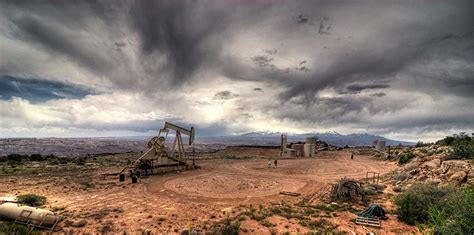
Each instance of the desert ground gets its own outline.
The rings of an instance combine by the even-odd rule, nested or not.
[[[138,183],[132,184],[130,177],[121,183],[116,176],[103,177],[104,173],[116,172],[125,161],[136,158],[137,154],[127,154],[107,156],[86,162],[83,166],[69,165],[50,166],[38,164],[30,166],[28,173],[7,174],[0,177],[0,196],[10,196],[28,193],[40,194],[47,197],[46,208],[54,211],[64,218],[60,225],[62,231],[95,232],[137,232],[150,231],[156,233],[177,233],[187,229],[199,231],[208,231],[213,224],[226,218],[234,217],[251,208],[264,207],[280,204],[293,204],[309,197],[313,203],[323,199],[331,184],[343,177],[363,179],[368,171],[374,171],[383,175],[397,168],[394,162],[376,160],[367,155],[356,155],[352,161],[349,150],[319,152],[314,158],[280,159],[276,168],[269,168],[267,164],[269,158],[277,155],[278,150],[270,149],[228,149],[212,154],[220,158],[214,159],[207,154],[206,160],[198,160],[199,169],[140,178]],[[328,213],[327,220],[337,225],[337,231],[364,233],[365,229],[349,221],[355,217],[354,213],[346,211],[336,214]],[[273,231],[294,233],[311,231],[293,220],[273,215],[269,220],[273,225]],[[241,219],[241,233],[266,233],[270,234],[271,230],[250,219]],[[387,223],[392,228],[410,229],[410,227],[398,223],[389,215],[389,220],[382,222],[382,229]],[[225,158],[235,151],[242,153],[245,157],[234,159]],[[299,192],[302,196],[295,197],[279,194],[280,191]],[[384,233],[388,231],[379,230]]]

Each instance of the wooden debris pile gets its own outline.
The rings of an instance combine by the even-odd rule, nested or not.
[[[359,198],[363,201],[365,201],[364,194],[359,182],[353,179],[349,179],[345,177],[340,179],[337,183],[338,184],[333,185],[331,189],[330,197],[332,201],[351,201],[358,200]]]

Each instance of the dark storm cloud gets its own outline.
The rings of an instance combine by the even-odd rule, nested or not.
[[[237,94],[235,94],[228,90],[224,91],[218,92],[214,95],[213,99],[218,100],[227,100],[240,96]]]
[[[291,110],[284,110],[274,114],[279,118],[288,118],[293,120],[310,122],[315,121],[319,123],[330,123],[342,121],[350,121],[354,123],[364,122],[365,115],[377,115],[387,113],[395,110],[399,110],[407,106],[407,103],[391,102],[386,104],[378,102],[371,97],[353,97],[344,96],[340,97],[327,97],[319,98],[313,101],[311,106],[307,107],[307,101],[305,101],[303,96],[301,99],[293,99],[291,102],[293,107],[296,106],[300,106],[304,108],[299,112],[295,112]]]
[[[271,63],[273,59],[267,56],[256,56],[252,58],[252,60],[254,63],[256,65],[260,67],[267,67],[274,68],[275,66]]]
[[[473,53],[469,53],[469,48],[473,49],[472,24],[474,17],[472,13],[473,5],[470,1],[459,1],[459,5],[453,6],[443,12],[439,12],[435,8],[422,14],[414,14],[404,22],[397,23],[398,19],[389,17],[381,19],[380,23],[388,26],[378,35],[373,35],[364,43],[355,43],[344,51],[334,51],[329,67],[323,70],[319,69],[306,74],[282,72],[283,68],[276,71],[264,70],[273,59],[261,56],[253,58],[263,70],[255,74],[247,73],[244,66],[234,63],[225,69],[225,73],[232,78],[254,80],[265,80],[281,83],[289,89],[281,95],[282,100],[288,100],[295,96],[306,95],[309,101],[320,91],[328,87],[341,88],[353,82],[364,82],[377,84],[379,80],[384,79],[390,83],[399,74],[406,74],[408,69],[414,64],[419,63],[425,64],[431,61],[439,61],[446,64],[452,59],[473,64]],[[449,74],[438,73],[438,76],[422,79],[428,82],[439,79],[437,88],[444,93],[453,93],[468,95],[467,91],[472,83],[472,66],[466,66],[462,68],[457,68],[456,78]],[[413,13],[426,8],[424,4],[399,4],[404,10],[413,7],[410,11]],[[418,92],[429,92],[430,88],[419,86],[407,87]],[[381,11],[389,9],[391,6],[382,3],[371,6]],[[436,2],[431,6],[443,5],[443,2]],[[407,79],[403,84],[409,84],[412,77]],[[422,74],[429,74],[427,70],[422,70]],[[308,9],[318,6],[309,4]],[[375,12],[363,12],[369,15]],[[466,86],[457,85],[465,82]],[[362,89],[354,85],[354,89]],[[449,87],[458,87],[453,90]],[[453,67],[447,69],[452,71]],[[427,27],[433,30],[426,30]]]
[[[91,94],[95,93],[89,89],[69,83],[30,78],[21,78],[4,75],[0,75],[0,99],[7,100],[13,97],[19,97],[31,101],[32,103],[43,102],[50,100],[67,98],[68,99],[79,99]]]
[[[167,60],[166,66],[173,73],[173,84],[180,84],[191,77],[196,70],[205,62],[215,56],[220,46],[220,40],[214,41],[213,37],[225,28],[227,19],[225,11],[215,11],[195,1],[135,1],[132,6],[130,12],[131,19],[134,27],[140,35],[142,43],[142,52],[145,54],[158,53],[166,56]]]
[[[83,47],[81,44],[80,39],[74,37],[74,34],[70,33],[68,34],[69,29],[66,29],[62,26],[57,26],[50,22],[44,21],[40,18],[27,15],[20,16],[11,17],[11,21],[20,31],[15,36],[20,39],[28,40],[33,43],[37,43],[50,50],[64,55],[77,61],[78,63],[87,67],[94,71],[105,71],[113,69],[113,64],[108,61],[104,56],[95,52],[91,48]]]
[[[306,1],[278,2],[262,1],[255,3],[228,1],[81,1],[77,2],[9,1],[0,2],[1,21],[0,29],[9,29],[0,35],[46,50],[55,58],[65,59],[91,71],[116,89],[162,95],[161,91],[179,92],[181,86],[192,89],[193,85],[212,82],[214,78],[228,78],[235,82],[254,82],[247,90],[261,91],[274,96],[275,104],[256,104],[256,110],[274,111],[280,120],[327,123],[350,123],[361,126],[368,125],[364,117],[392,112],[401,112],[410,108],[410,103],[424,104],[427,99],[458,99],[454,106],[460,110],[471,103],[474,96],[474,70],[473,1],[408,1]],[[417,125],[472,125],[465,114],[454,117],[420,120]],[[228,100],[238,96],[226,88],[218,87],[213,100]],[[402,102],[393,98],[404,92],[413,94],[411,102]],[[403,123],[414,123],[407,120],[393,120],[392,125],[402,128]],[[12,67],[0,65],[0,73],[8,75]],[[150,127],[146,124],[132,127],[142,130]],[[23,62],[8,60],[10,64]],[[239,96],[243,103],[247,97]],[[280,110],[283,106],[292,110]],[[167,84],[175,85],[169,90]]]
[[[474,43],[474,30],[470,29],[466,33],[452,34],[448,34],[434,40],[429,44],[431,49],[425,53],[417,63],[418,67],[414,69],[410,70],[411,81],[406,82],[406,88],[416,90],[426,90],[434,94],[436,90],[444,93],[468,97],[474,97],[474,70]],[[430,65],[431,60],[434,65]]]
[[[383,89],[388,88],[391,86],[387,84],[354,84],[346,87],[347,92],[350,93],[358,93],[364,90],[379,89]]]
[[[295,21],[299,24],[303,24],[308,23],[308,19],[301,14],[299,16],[298,14],[297,21]]]
[[[103,131],[123,130],[128,131],[145,132],[154,131],[154,133],[158,134],[159,129],[163,127],[163,122],[170,122],[182,127],[187,128],[194,127],[197,135],[200,136],[215,136],[231,134],[235,131],[243,131],[241,130],[230,129],[225,123],[221,122],[214,123],[211,125],[201,124],[189,122],[180,119],[172,118],[166,118],[164,119],[142,120],[134,120],[133,122],[117,123],[102,123],[98,124],[92,123],[75,124],[74,127],[85,128],[92,128],[96,130]],[[183,140],[184,138],[186,142],[187,137],[183,135]],[[70,124],[63,127],[69,128]]]

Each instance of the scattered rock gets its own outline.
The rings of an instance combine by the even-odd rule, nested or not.
[[[468,162],[459,160],[446,160],[448,161],[443,161],[442,165],[441,163],[441,167],[443,170],[443,172],[448,174],[449,175],[459,171],[463,171],[467,172],[470,171],[471,166],[470,165]]]
[[[439,179],[429,179],[425,182],[428,184],[432,184],[437,185],[441,183],[442,181]]]
[[[425,181],[428,177],[427,176],[423,174],[424,175],[419,175],[421,176],[417,177],[417,180],[421,181]]]
[[[466,181],[467,177],[467,173],[464,171],[458,171],[454,173],[453,173],[449,179],[449,181],[458,183],[462,183]]]
[[[433,160],[426,162],[423,164],[423,167],[430,169],[436,169],[440,167],[441,163],[441,159],[433,159]]]
[[[403,190],[404,189],[400,186],[395,186],[394,188],[393,186],[393,191],[396,192],[402,192]]]
[[[85,227],[83,226],[87,225],[87,221],[83,219],[80,220],[73,224],[74,227]]]
[[[74,224],[73,221],[72,221],[68,219],[67,218],[64,222],[64,227],[68,227],[73,225]]]

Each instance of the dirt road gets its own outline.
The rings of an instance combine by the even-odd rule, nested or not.
[[[319,153],[315,158],[279,160],[277,168],[268,168],[266,159],[248,160],[208,160],[197,163],[202,167],[197,170],[162,176],[155,176],[141,179],[140,184],[131,184],[129,179],[125,182],[117,182],[117,179],[94,179],[101,187],[84,191],[76,190],[65,190],[63,186],[56,186],[47,183],[40,185],[35,188],[9,185],[17,193],[36,192],[47,196],[51,207],[63,207],[75,221],[82,218],[87,220],[89,224],[78,231],[101,231],[105,230],[120,231],[137,231],[147,229],[162,232],[178,232],[188,227],[202,228],[206,224],[224,218],[229,215],[240,212],[239,205],[259,205],[283,200],[292,201],[302,199],[287,196],[279,195],[279,191],[289,191],[300,192],[303,196],[314,193],[318,194],[328,184],[342,177],[359,178],[364,177],[367,171],[375,171],[383,174],[397,167],[392,162],[376,161],[367,156],[356,156],[354,160],[350,160],[350,153],[345,151]]]

